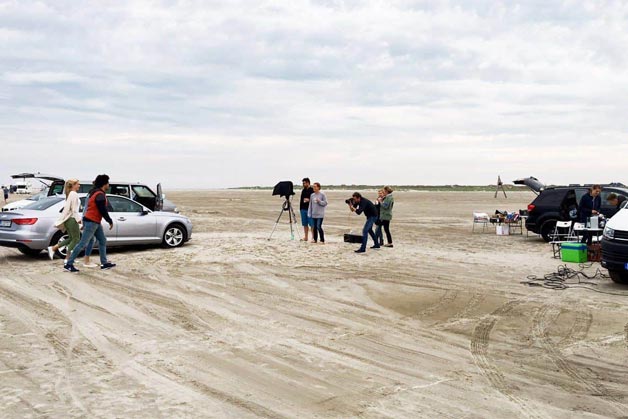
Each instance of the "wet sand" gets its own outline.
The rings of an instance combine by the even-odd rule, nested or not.
[[[544,275],[561,264],[538,237],[472,234],[471,212],[524,209],[534,196],[520,191],[494,200],[492,193],[449,193],[397,192],[392,227],[395,247],[354,254],[357,245],[342,243],[342,233],[361,230],[364,216],[350,215],[343,201],[351,192],[329,191],[330,205],[324,222],[326,245],[292,241],[285,214],[271,240],[267,240],[283,202],[266,191],[172,192],[167,194],[195,224],[192,242],[174,250],[150,247],[110,251],[110,257],[119,267],[107,272],[85,268],[77,275],[62,272],[60,260],[51,263],[43,253],[33,260],[8,247],[0,250],[0,416],[12,418],[46,417],[161,418],[183,417],[270,418],[492,417],[581,418],[624,417],[628,416],[628,289],[601,278],[587,289],[548,290],[519,284],[529,275]]]

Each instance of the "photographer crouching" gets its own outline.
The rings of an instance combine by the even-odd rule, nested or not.
[[[378,217],[376,208],[372,202],[362,197],[360,193],[355,192],[350,199],[345,201],[349,206],[351,211],[360,214],[364,213],[366,220],[362,234],[362,242],[361,247],[354,252],[358,253],[363,253],[366,251],[366,247],[369,234],[374,242],[374,246],[370,247],[375,249],[380,248],[380,246],[372,229],[373,226]]]

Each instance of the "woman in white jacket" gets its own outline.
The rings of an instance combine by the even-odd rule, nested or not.
[[[67,232],[69,236],[64,241],[60,242],[53,246],[48,246],[48,253],[51,260],[52,260],[56,251],[62,247],[66,246],[69,255],[80,240],[80,229],[81,217],[79,214],[80,203],[77,190],[78,191],[80,187],[80,182],[76,179],[70,179],[65,182],[65,186],[64,190],[66,197],[65,205],[59,219],[55,222],[55,226]]]

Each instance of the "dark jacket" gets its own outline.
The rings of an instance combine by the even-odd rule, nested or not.
[[[599,195],[594,198],[590,193],[586,193],[581,199],[579,204],[578,213],[578,221],[581,223],[586,223],[588,218],[592,216],[592,211],[595,210],[599,212],[601,205],[601,198]]]
[[[302,189],[301,193],[300,202],[300,210],[304,210],[307,211],[309,207],[309,202],[305,202],[304,199],[306,198],[310,198],[310,197],[314,192],[312,187],[310,187]]]
[[[359,214],[365,213],[364,214],[367,218],[372,217],[377,217],[378,215],[377,210],[374,204],[369,200],[363,197],[362,197],[360,201],[356,207],[356,213]]]

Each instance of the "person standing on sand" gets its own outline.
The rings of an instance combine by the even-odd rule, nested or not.
[[[359,253],[363,253],[366,251],[366,247],[368,240],[368,236],[370,235],[374,242],[374,246],[370,248],[376,249],[381,248],[372,229],[373,225],[377,219],[377,211],[374,204],[370,201],[362,197],[360,193],[354,192],[351,199],[348,203],[351,211],[357,214],[365,213],[366,221],[363,230],[361,247],[354,252]]]
[[[320,234],[320,243],[324,244],[325,240],[322,225],[325,213],[325,209],[328,203],[325,194],[320,191],[321,187],[320,183],[316,182],[313,185],[313,192],[310,197],[308,211],[308,217],[312,219],[314,224],[313,231],[313,239],[312,243],[317,243]]]
[[[76,179],[70,179],[65,182],[64,192],[66,197],[64,208],[59,218],[55,223],[55,227],[65,230],[69,235],[65,240],[47,248],[49,258],[53,261],[55,252],[62,247],[67,246],[67,256],[71,253],[80,240],[80,225],[82,222],[79,212],[80,203],[78,195],[78,191],[80,187],[80,182]]]
[[[64,266],[64,270],[74,273],[80,271],[74,267],[74,262],[79,254],[91,240],[95,237],[99,244],[99,253],[101,264],[101,269],[110,269],[117,265],[107,261],[106,250],[106,237],[100,221],[104,218],[109,224],[109,230],[113,229],[113,222],[107,210],[107,203],[106,192],[109,188],[109,176],[103,174],[97,176],[93,184],[93,188],[89,193],[86,199],[85,209],[83,217],[84,228],[82,238],[75,248]]]
[[[383,201],[385,194],[383,188],[378,191],[378,197],[375,205],[377,212],[377,219],[375,223],[376,226],[375,231],[375,235],[377,239],[377,243],[381,246],[384,244],[383,239],[380,216],[381,212],[381,202]]]
[[[301,192],[300,203],[300,210],[301,222],[304,229],[304,237],[303,241],[307,242],[308,240],[310,229],[313,233],[313,221],[308,215],[309,204],[311,195],[315,192],[310,185],[310,179],[306,177],[301,180],[302,182],[303,188]]]
[[[385,186],[383,190],[384,192],[384,198],[378,202],[380,202],[380,224],[378,227],[380,238],[383,240],[381,233],[381,228],[383,227],[386,234],[387,242],[386,247],[393,247],[392,238],[390,231],[390,223],[392,219],[392,211],[394,204],[393,189],[389,186]]]
[[[5,186],[3,186],[2,189],[3,189],[4,201],[5,205],[7,203],[9,195],[9,189]]]

